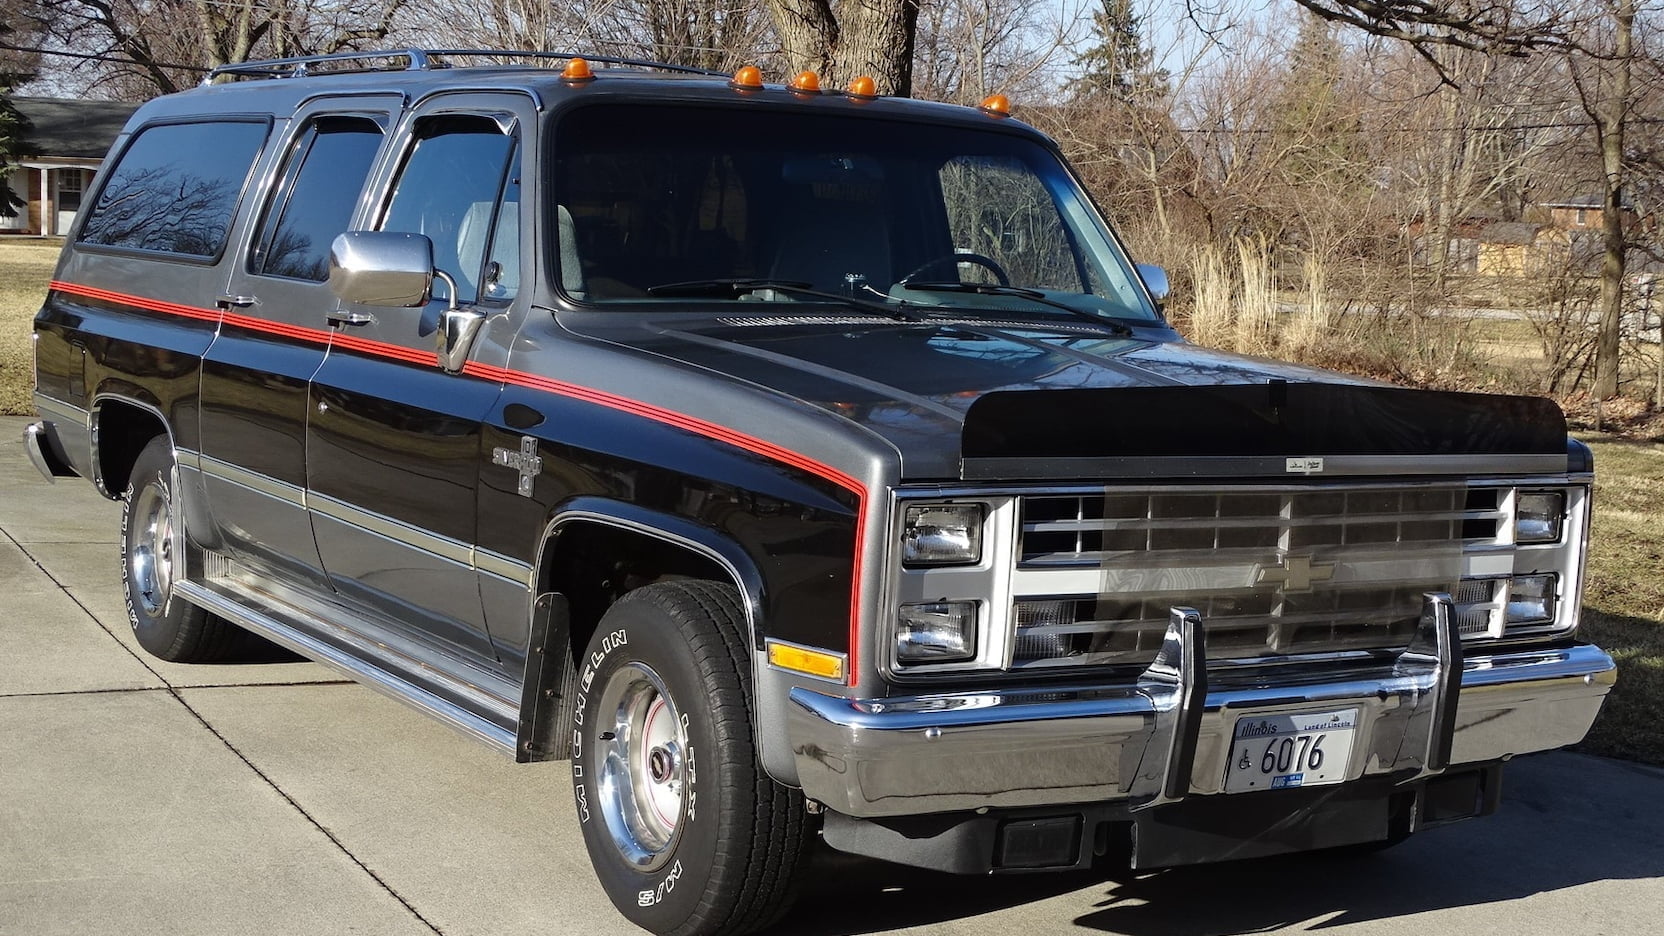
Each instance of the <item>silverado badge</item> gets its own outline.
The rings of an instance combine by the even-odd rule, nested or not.
[[[519,474],[517,491],[521,496],[532,497],[535,477],[541,472],[543,463],[538,453],[538,440],[530,436],[523,436],[518,451],[497,447],[493,449],[493,464],[516,469]]]

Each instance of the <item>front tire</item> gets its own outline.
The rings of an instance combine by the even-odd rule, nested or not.
[[[754,749],[749,657],[738,595],[731,587],[700,581],[657,582],[625,595],[606,613],[579,663],[573,718],[574,796],[585,842],[600,884],[619,911],[633,923],[661,936],[712,936],[750,932],[774,922],[789,907],[812,834],[801,795],[774,782],[761,768]]]
[[[121,570],[129,622],[140,645],[154,656],[173,662],[216,662],[246,651],[253,636],[175,595],[173,585],[185,572],[185,542],[183,514],[178,499],[179,483],[172,445],[167,436],[157,436],[148,443],[137,458],[123,499]]]

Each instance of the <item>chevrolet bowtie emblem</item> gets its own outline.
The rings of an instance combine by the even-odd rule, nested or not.
[[[519,473],[517,492],[522,496],[529,497],[533,496],[533,487],[536,476],[542,471],[543,462],[538,453],[538,440],[530,436],[523,436],[518,451],[497,447],[493,449],[493,464],[516,469]]]
[[[1276,583],[1284,594],[1311,592],[1313,582],[1328,581],[1333,577],[1335,568],[1333,563],[1315,564],[1309,555],[1287,555],[1282,558],[1278,566],[1260,567],[1255,571],[1254,584]]]

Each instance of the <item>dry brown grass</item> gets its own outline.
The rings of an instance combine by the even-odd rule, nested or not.
[[[1618,662],[1618,682],[1582,750],[1653,764],[1664,764],[1664,636],[1664,541],[1658,534],[1659,519],[1664,516],[1664,446],[1656,442],[1613,440],[1609,437],[1582,436],[1596,452],[1596,485],[1582,635],[1610,652]]]
[[[31,343],[33,317],[40,307],[58,255],[59,245],[42,241],[0,240],[0,415],[18,415],[31,413],[32,348]]]

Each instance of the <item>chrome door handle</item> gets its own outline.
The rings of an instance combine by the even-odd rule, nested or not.
[[[360,326],[373,323],[375,319],[373,315],[366,312],[336,310],[328,313],[327,318],[328,323],[333,326]]]

